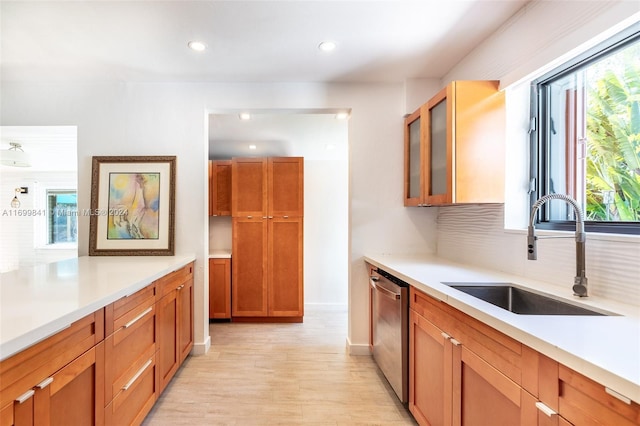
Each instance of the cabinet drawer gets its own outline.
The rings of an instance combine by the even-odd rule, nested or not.
[[[105,340],[106,365],[105,378],[105,400],[109,403],[136,370],[147,361],[156,350],[157,335],[156,322],[156,310],[155,299],[151,298],[146,302],[115,321],[117,330]]]
[[[184,267],[173,272],[157,280],[156,284],[158,288],[158,298],[161,298],[172,291],[177,289],[181,285],[193,279],[193,262]]]
[[[118,392],[110,403],[105,408],[105,424],[114,426],[125,425],[137,425],[141,424],[143,420],[154,404],[157,396],[158,382],[158,377],[156,365],[156,356],[153,352],[138,368],[134,369],[128,379],[120,388]]]
[[[69,327],[5,360],[0,363],[0,375],[2,379],[0,391],[0,407],[3,407],[3,423],[4,421],[4,408],[15,399],[46,379],[104,339],[104,310],[101,309],[73,323]]]
[[[147,305],[150,298],[155,300],[157,287],[155,282],[131,295],[124,297],[109,305],[105,309],[106,312],[105,323],[106,330],[104,335],[108,336],[111,334],[124,324],[129,321],[131,317],[130,313],[138,308],[142,305]]]
[[[498,331],[452,307],[421,292],[411,287],[410,305],[412,309],[477,354],[500,372],[519,385],[522,384],[521,372],[522,360],[522,344]]]
[[[571,423],[577,425],[589,425],[593,424],[604,425],[631,426],[640,424],[640,405],[632,401],[624,402],[608,393],[605,387],[563,365],[558,366],[558,377],[560,386],[559,393],[559,413]]]

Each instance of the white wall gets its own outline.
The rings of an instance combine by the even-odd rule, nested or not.
[[[365,252],[433,252],[435,248],[435,216],[434,212],[405,209],[402,204],[403,120],[405,110],[403,84],[256,84],[78,83],[42,82],[38,83],[2,82],[2,125],[51,125],[66,124],[78,126],[78,159],[79,199],[85,200],[79,208],[89,208],[91,157],[95,155],[177,155],[176,220],[176,252],[196,253],[197,261],[195,276],[195,339],[200,351],[208,341],[206,265],[208,243],[207,186],[207,111],[231,109],[278,109],[348,108],[352,110],[349,125],[350,238],[349,257],[349,323],[348,338],[357,348],[366,349],[368,340],[368,280],[362,257]],[[80,217],[79,254],[86,255],[88,250],[88,218]]]

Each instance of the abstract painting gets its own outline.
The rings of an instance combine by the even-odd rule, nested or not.
[[[92,178],[91,209],[87,212],[90,217],[90,255],[174,255],[174,234],[175,178],[176,156],[135,156],[133,157],[93,157]]]

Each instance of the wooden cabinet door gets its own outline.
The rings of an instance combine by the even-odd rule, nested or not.
[[[193,346],[194,341],[193,312],[194,297],[193,286],[193,275],[190,275],[178,288],[177,300],[178,304],[178,316],[177,320],[178,336],[178,343],[179,363],[181,364],[189,354]]]
[[[179,309],[178,290],[174,289],[164,295],[157,304],[156,308],[157,312],[158,342],[157,361],[158,365],[160,392],[162,392],[177,370],[179,366],[178,341],[178,327]]]
[[[420,425],[451,425],[452,419],[452,345],[446,335],[438,328],[413,310],[410,310],[409,361],[409,409]]]
[[[258,218],[234,217],[232,227],[232,251],[233,255],[232,270],[232,316],[237,317],[263,317],[268,315],[267,282],[267,264],[268,242],[267,238],[268,226],[268,220]]]
[[[425,148],[425,121],[422,116],[427,112],[425,105],[423,106],[405,118],[404,147],[404,156],[405,160],[404,165],[405,176],[404,181],[404,206],[421,206],[424,201],[424,186],[425,178],[424,174],[425,166],[425,158],[424,154]]]
[[[104,393],[104,344],[102,341],[57,372],[47,381],[36,387],[34,398],[34,424],[39,425],[59,426],[78,425],[104,425],[105,406]]]
[[[453,164],[452,160],[454,147],[452,124],[453,112],[453,86],[449,85],[432,98],[426,105],[426,112],[423,118],[426,127],[425,162],[424,203],[428,205],[447,204],[452,203],[453,189]]]
[[[268,206],[267,211],[269,217],[303,217],[304,193],[303,183],[304,170],[304,162],[302,157],[273,157],[268,159]]]
[[[231,180],[232,188],[232,196],[231,200],[232,210],[232,216],[237,217],[248,217],[246,216],[259,217],[266,216],[267,210],[267,189],[268,185],[267,172],[267,158],[232,158],[232,176]]]
[[[216,160],[210,162],[210,178],[209,182],[210,188],[210,215],[215,216],[231,216],[232,172],[231,160]]]
[[[268,220],[268,261],[267,265],[268,275],[268,316],[283,317],[302,317],[304,304],[303,297],[303,221],[302,217],[294,218],[285,218],[276,217]],[[234,264],[237,262],[234,253]]]
[[[209,259],[209,319],[227,319],[231,318],[231,259],[215,259]]]
[[[526,393],[521,387],[497,370],[476,354],[457,342],[453,341],[453,425],[476,426],[490,425],[495,426],[537,426],[538,418],[535,408],[524,404]]]

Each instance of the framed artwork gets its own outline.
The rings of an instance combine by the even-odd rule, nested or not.
[[[92,180],[91,195],[89,252],[89,256],[133,256],[174,255],[175,193],[176,156],[94,156],[92,160]]]

